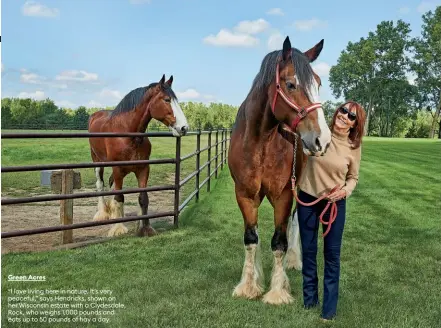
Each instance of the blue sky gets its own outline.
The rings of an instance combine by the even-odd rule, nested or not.
[[[163,74],[174,75],[173,88],[181,101],[221,102],[239,106],[246,96],[263,58],[270,50],[280,49],[287,34],[293,46],[305,51],[321,40],[325,39],[323,51],[313,66],[322,79],[321,100],[334,100],[327,77],[330,67],[336,63],[340,53],[350,40],[355,42],[375,29],[381,21],[402,19],[411,24],[412,35],[420,35],[422,13],[441,5],[441,0],[417,1],[397,0],[343,1],[273,1],[153,0],[40,0],[36,1],[2,0],[2,27],[2,82],[1,87],[2,97],[30,97],[36,99],[52,98],[59,106],[76,107],[82,105],[89,107],[114,106],[130,90],[159,80]]]

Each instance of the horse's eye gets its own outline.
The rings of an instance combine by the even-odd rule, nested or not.
[[[165,102],[170,103],[171,101],[171,99],[169,98],[165,98],[164,100]]]
[[[292,90],[296,89],[295,85],[291,82],[286,82],[286,87],[290,90]]]

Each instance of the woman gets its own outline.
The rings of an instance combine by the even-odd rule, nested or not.
[[[346,215],[346,200],[351,194],[358,183],[359,169],[361,157],[361,146],[366,114],[361,105],[351,100],[336,109],[331,122],[332,141],[325,155],[321,157],[309,157],[299,185],[300,189],[298,194],[299,200],[305,203],[310,203],[325,195],[324,199],[312,206],[305,206],[298,204],[298,216],[303,262],[302,272],[303,276],[303,292],[305,308],[311,308],[319,305],[318,294],[318,283],[316,259],[317,251],[317,238],[319,227],[319,217],[328,202],[335,202],[337,207],[337,216],[328,233],[324,238],[324,291],[321,317],[323,321],[330,320],[336,315],[338,296],[340,269],[340,252]],[[329,221],[329,208],[323,218],[325,222]],[[336,185],[340,186],[335,192],[329,193]],[[325,224],[322,231],[326,230],[327,226]]]

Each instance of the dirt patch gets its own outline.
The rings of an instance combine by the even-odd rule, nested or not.
[[[1,206],[1,220],[2,232],[7,232],[19,230],[39,228],[57,225],[60,225],[59,210],[59,201],[52,201],[40,203]],[[48,233],[2,239],[1,242],[2,254],[13,252],[22,252],[50,250],[61,244],[61,232]],[[82,198],[78,199],[74,199],[73,218],[74,223],[91,222],[94,215],[97,209],[97,198]],[[171,211],[173,210],[174,191],[149,192],[149,213],[157,213]],[[97,240],[106,238],[108,230],[113,226],[111,225],[101,226],[77,229],[73,230],[73,241],[77,242]],[[125,194],[125,215],[138,215],[140,211],[138,204],[138,194]],[[129,234],[134,234],[139,221],[124,223],[129,230]],[[150,220],[153,224],[159,221],[173,222],[173,217],[166,217]],[[96,191],[90,189],[83,188],[74,192],[79,192]],[[28,193],[21,197],[27,197],[32,196]]]

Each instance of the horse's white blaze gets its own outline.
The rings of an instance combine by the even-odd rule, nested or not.
[[[180,133],[182,128],[188,129],[188,125],[187,120],[177,100],[172,98],[171,105],[176,121],[174,128],[176,129],[178,133]]]
[[[323,110],[321,107],[316,110],[317,111],[318,119],[318,124],[320,128],[321,132],[320,136],[319,137],[320,144],[324,147],[331,141],[331,132],[326,122],[326,121]],[[319,95],[319,86],[316,80],[314,79],[313,78],[313,83],[309,89],[309,93],[311,97],[311,101],[315,103],[321,103]]]

